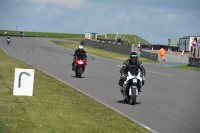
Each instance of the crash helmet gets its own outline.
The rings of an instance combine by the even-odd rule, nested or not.
[[[81,53],[83,51],[83,47],[84,46],[80,45],[79,44],[78,49]]]
[[[7,36],[7,38],[10,38],[10,36]]]
[[[131,52],[130,55],[129,60],[133,63],[137,62],[138,60],[138,56],[136,52]]]

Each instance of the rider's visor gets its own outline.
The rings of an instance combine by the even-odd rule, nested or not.
[[[131,61],[134,61],[132,62],[137,61],[137,57],[133,56],[132,58],[131,56]]]

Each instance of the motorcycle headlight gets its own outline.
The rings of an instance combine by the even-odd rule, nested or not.
[[[83,61],[79,61],[78,64],[83,64]]]

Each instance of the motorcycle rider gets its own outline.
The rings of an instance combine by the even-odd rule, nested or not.
[[[79,44],[78,49],[75,50],[74,57],[72,65],[72,70],[74,70],[74,68],[75,60],[76,56],[81,55],[85,57],[86,61],[86,65],[87,63],[87,59],[86,59],[87,55],[86,56],[86,51],[84,50],[82,45],[80,45]]]
[[[8,35],[6,39],[7,43],[10,42],[10,36]]]
[[[128,58],[125,62],[124,60],[123,67],[120,69],[121,77],[118,83],[121,87],[120,88],[121,93],[123,94],[122,86],[124,82],[126,77],[124,76],[129,73],[127,72],[131,69],[136,69],[136,70],[140,69],[142,80],[142,84],[138,87],[140,88],[138,88],[141,93],[141,89],[142,85],[146,84],[145,83],[145,79],[146,71],[143,66],[142,62],[138,60],[138,56],[136,52],[131,52],[129,56],[129,60]]]

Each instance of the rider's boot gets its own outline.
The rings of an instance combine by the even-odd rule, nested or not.
[[[123,90],[121,86],[120,85],[120,90],[123,96]]]
[[[74,61],[72,64],[72,70],[74,70]]]
[[[140,83],[139,92],[142,92],[141,87],[142,89],[142,83]]]

